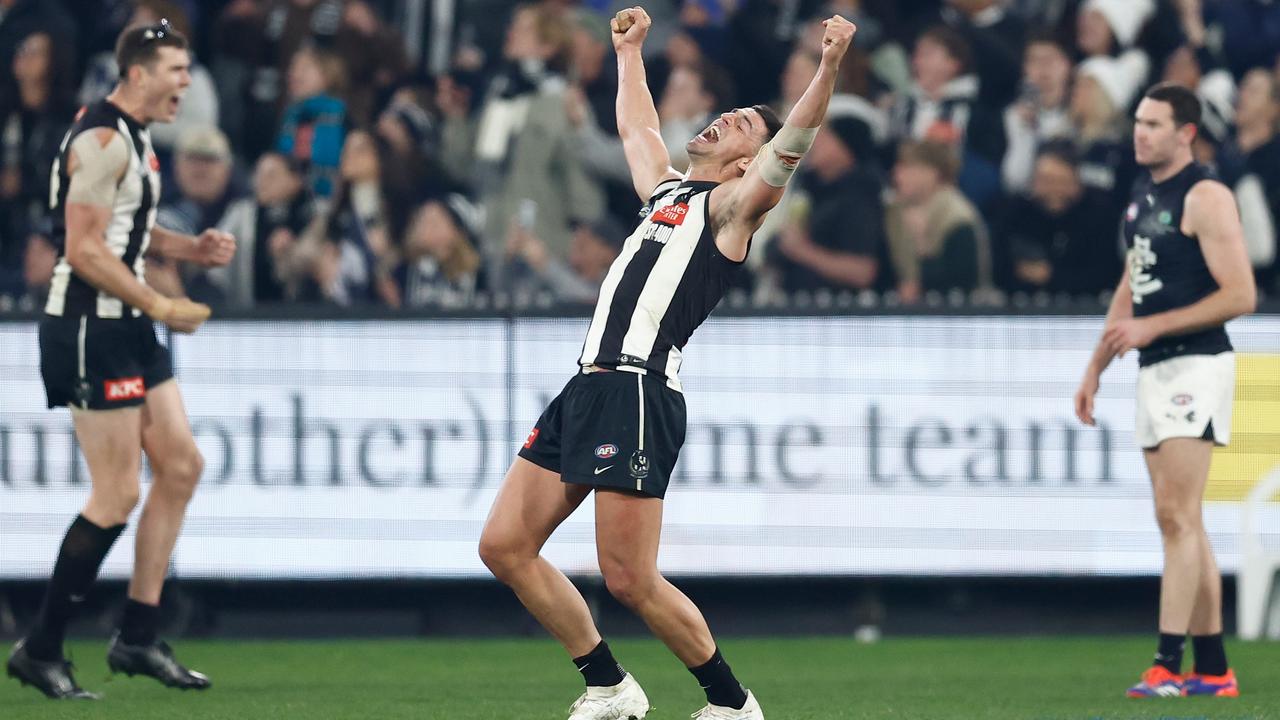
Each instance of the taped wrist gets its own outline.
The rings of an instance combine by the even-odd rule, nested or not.
[[[772,140],[762,147],[757,156],[761,178],[769,185],[775,187],[784,187],[792,176],[800,160],[809,150],[819,128],[798,128],[785,123]]]

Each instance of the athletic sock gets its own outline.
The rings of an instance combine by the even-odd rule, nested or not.
[[[61,659],[66,627],[74,613],[76,605],[81,602],[96,578],[100,567],[108,552],[126,526],[122,524],[107,528],[102,528],[92,523],[82,515],[78,515],[70,526],[63,540],[46,593],[39,618],[27,638],[25,647],[28,653],[37,660],[52,661]]]
[[[1225,675],[1229,668],[1223,641],[1223,634],[1220,632],[1212,635],[1192,635],[1192,641],[1194,656],[1194,672],[1198,674],[1213,676]]]
[[[1159,642],[1154,664],[1165,668],[1174,674],[1180,674],[1185,644],[1185,636],[1165,633],[1161,632],[1159,636]]]
[[[587,686],[604,687],[611,687],[620,684],[624,679],[626,673],[613,656],[609,647],[603,639],[594,649],[587,654],[573,659],[574,664],[584,677]]]
[[[710,704],[718,706],[740,709],[746,704],[747,698],[745,690],[735,677],[731,669],[717,648],[710,660],[704,664],[690,669],[704,691]]]
[[[159,619],[159,606],[146,604],[130,598],[125,606],[120,631],[120,639],[123,643],[136,646],[153,644],[157,638],[157,630]]]

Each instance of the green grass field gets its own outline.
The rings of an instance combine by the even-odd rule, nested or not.
[[[1234,720],[1280,718],[1280,646],[1257,643],[1230,643],[1228,649],[1244,691],[1239,699],[1127,700],[1122,693],[1150,658],[1152,638],[892,639],[868,646],[841,639],[726,640],[721,648],[742,679],[756,692],[770,720],[824,720],[873,718],[1089,720],[1093,719]],[[6,678],[0,685],[0,719],[81,718],[135,720],[289,720],[296,719],[563,720],[582,683],[567,658],[550,641],[339,641],[303,642],[182,641],[176,644],[182,660],[212,676],[214,687],[201,695],[168,690],[147,678],[108,678],[103,655],[106,642],[73,644],[81,685],[107,694],[100,703],[54,703]],[[701,692],[685,669],[654,641],[611,641],[619,660],[640,679],[654,706],[648,717],[654,720],[686,718],[703,704]]]

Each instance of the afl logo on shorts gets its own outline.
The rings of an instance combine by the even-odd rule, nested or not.
[[[1139,210],[1139,205],[1135,202],[1130,204],[1127,209],[1125,215],[1127,221],[1131,222],[1136,220]]]
[[[613,444],[602,444],[595,449],[594,453],[597,458],[606,459],[613,457],[619,452],[619,448]]]
[[[1185,393],[1181,393],[1174,395],[1171,399],[1172,403],[1177,406],[1187,406],[1193,402],[1193,396]]]

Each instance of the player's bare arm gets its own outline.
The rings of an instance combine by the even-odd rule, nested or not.
[[[805,92],[787,116],[782,128],[772,140],[763,146],[740,180],[732,180],[716,188],[711,194],[711,218],[718,248],[728,259],[737,260],[745,259],[749,238],[760,226],[767,212],[778,204],[785,191],[785,187],[804,155],[809,149],[825,117],[830,98],[834,91],[838,69],[856,31],[854,24],[838,15],[822,22],[825,28],[821,59],[818,69]]]
[[[213,228],[206,229],[198,236],[175,232],[156,225],[152,230],[148,254],[197,263],[206,267],[217,267],[227,265],[233,257],[236,249],[236,239],[229,233]]]
[[[1219,288],[1195,304],[1142,318],[1132,318],[1109,327],[1103,340],[1115,354],[1122,355],[1128,350],[1145,347],[1157,338],[1168,335],[1180,335],[1220,325],[1229,320],[1254,311],[1256,307],[1256,286],[1243,238],[1243,232],[1233,194],[1224,184],[1214,181],[1201,181],[1187,193],[1181,230],[1188,236],[1197,238],[1210,273]]]
[[[1098,342],[1086,368],[1084,376],[1074,398],[1075,413],[1082,423],[1092,426],[1096,423],[1093,416],[1094,398],[1099,388],[1101,375],[1116,356],[1110,344],[1105,341],[1106,334],[1110,329],[1123,321],[1130,321],[1133,317],[1132,291],[1129,282],[1127,267],[1121,277],[1108,309],[1103,333]]]
[[[647,200],[662,181],[682,177],[671,165],[669,155],[660,133],[659,117],[648,86],[641,50],[652,20],[640,6],[620,11],[611,21],[612,41],[617,55],[618,71],[618,89],[616,101],[616,116],[619,135],[631,173],[635,190],[642,200]]]
[[[210,315],[207,306],[186,300],[166,298],[139,281],[132,272],[107,246],[105,236],[111,217],[117,186],[128,167],[130,151],[123,135],[109,128],[97,128],[80,134],[71,142],[68,165],[69,181],[66,210],[66,257],[73,270],[93,287],[142,310],[149,316],[180,332],[192,332]]]

